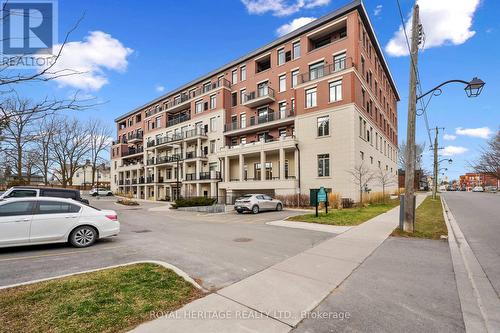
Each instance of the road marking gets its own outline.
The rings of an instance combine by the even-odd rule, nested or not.
[[[83,253],[88,253],[112,249],[121,248],[126,247],[123,245],[119,245],[121,246],[108,247],[90,250],[80,250],[65,252],[49,254],[35,255],[31,256],[19,257],[14,257],[2,259],[0,259],[0,262],[9,261],[21,260],[30,259],[34,259],[46,257],[57,256],[69,255]]]

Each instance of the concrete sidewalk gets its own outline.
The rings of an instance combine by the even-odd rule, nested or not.
[[[302,320],[364,261],[390,234],[398,224],[399,214],[399,206],[389,211],[299,254],[219,291],[189,304],[175,312],[138,326],[133,332],[288,332]],[[426,195],[418,195],[417,206],[421,203]]]

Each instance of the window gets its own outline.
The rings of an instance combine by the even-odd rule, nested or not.
[[[24,201],[20,202],[14,202],[5,204],[1,206],[0,207],[0,216],[12,216],[27,215],[31,215],[33,214],[34,202],[32,201]]]
[[[202,88],[203,93],[210,91],[211,87],[211,82],[206,82],[208,83],[203,84],[203,90]]]
[[[329,154],[321,154],[319,155],[318,156],[318,177],[326,177],[330,175],[329,170],[330,159],[329,158]]]
[[[162,127],[161,126],[161,117],[157,117],[156,120],[156,128]]]
[[[306,97],[306,107],[313,107],[317,106],[317,90],[316,88],[312,88],[305,91]]]
[[[245,103],[246,101],[246,89],[241,89],[240,92],[240,103]]]
[[[291,87],[293,88],[297,86],[298,82],[298,80],[299,70],[295,70],[291,72]]]
[[[36,190],[14,190],[7,196],[10,197],[36,197],[37,195],[37,194]]]
[[[246,138],[246,136],[242,136],[241,138],[240,136],[240,144],[246,144],[247,143]]]
[[[256,61],[256,73],[257,73],[270,69],[271,65],[271,60],[269,55],[266,56],[261,58],[257,60]]]
[[[325,136],[329,135],[329,116],[323,116],[317,118],[317,133],[318,137]]]
[[[280,102],[279,105],[279,119],[283,119],[286,118],[286,102]]]
[[[309,72],[310,80],[314,80],[316,79],[324,76],[324,62],[322,61],[315,64],[310,65],[309,68]]]
[[[364,159],[364,152],[362,151],[360,151],[360,157],[363,162]]]
[[[338,101],[342,99],[342,80],[336,80],[338,81],[334,81],[329,84],[329,88],[330,102],[334,102]]]
[[[210,118],[210,129],[212,132],[216,131],[216,117],[212,117],[214,118]]]
[[[286,91],[286,75],[283,75],[279,76],[279,92],[282,92]]]
[[[215,153],[215,140],[211,140],[210,143],[210,153],[213,153],[211,154]]]
[[[68,203],[52,201],[39,201],[38,206],[37,214],[56,214],[71,213],[75,213],[79,211],[81,207]]]
[[[210,109],[215,109],[216,107],[216,95],[211,95],[210,98]]]
[[[237,71],[236,69],[232,71],[232,84],[236,84],[237,82]]]
[[[195,103],[195,113],[199,113],[203,112],[203,101],[201,100],[196,102]]]
[[[280,49],[279,51],[278,49],[278,66],[284,64],[285,62],[285,53],[284,49]]]
[[[295,42],[292,47],[293,51],[293,59],[296,59],[300,57],[301,55],[301,51],[300,42]]]
[[[333,59],[334,65],[334,71],[337,71],[345,69],[346,65],[346,53],[342,53],[342,54],[335,55]]]
[[[232,95],[232,105],[233,107],[237,105],[237,92],[233,92]]]
[[[246,128],[246,115],[247,114],[243,113],[241,114],[240,115],[240,127],[242,128]]]
[[[370,156],[370,164],[373,164],[373,158],[374,157]]]
[[[242,81],[246,80],[246,66],[241,66],[240,69],[240,80]]]
[[[362,76],[364,76],[365,70],[365,60],[362,56],[361,59],[361,68]]]

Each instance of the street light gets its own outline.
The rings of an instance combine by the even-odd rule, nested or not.
[[[442,93],[441,87],[450,83],[461,83],[465,85],[464,89],[466,93],[467,97],[475,97],[479,96],[483,89],[485,82],[475,76],[470,82],[466,81],[457,79],[451,80],[446,81],[442,83],[416,98],[417,101],[431,93],[438,92],[437,96]]]

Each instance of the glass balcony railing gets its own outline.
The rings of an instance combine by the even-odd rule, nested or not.
[[[276,112],[272,109],[268,108],[267,112],[263,112],[259,115],[255,115],[250,117],[248,122],[243,123],[233,122],[225,124],[225,131],[239,130],[240,129],[249,128],[277,120],[282,120],[296,116],[293,109],[287,110],[281,110]]]

